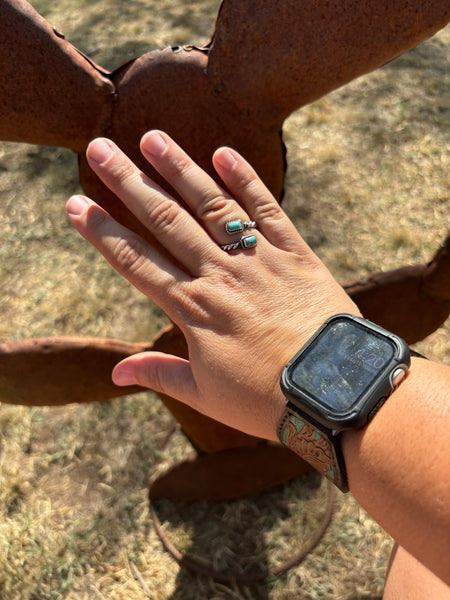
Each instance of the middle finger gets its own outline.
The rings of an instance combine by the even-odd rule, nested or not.
[[[201,168],[165,133],[154,130],[144,135],[141,141],[141,150],[144,156],[152,165],[179,194],[183,200],[213,239],[219,244],[224,245],[238,240],[241,231],[227,233],[226,225],[231,222],[241,221],[247,229],[253,226],[251,219],[244,209]]]

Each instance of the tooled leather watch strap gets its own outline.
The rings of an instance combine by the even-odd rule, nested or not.
[[[317,423],[300,415],[295,406],[288,402],[284,413],[279,423],[277,433],[280,441],[331,481],[343,492],[349,491],[345,466],[341,448],[339,435],[333,436],[331,432]]]

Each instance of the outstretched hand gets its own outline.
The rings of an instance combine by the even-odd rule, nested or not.
[[[184,207],[139,170],[111,140],[97,139],[88,146],[87,157],[91,168],[136,216],[165,249],[165,254],[115,221],[106,211],[84,196],[71,197],[66,205],[69,219],[81,234],[100,251],[115,269],[160,306],[181,329],[188,344],[189,360],[161,353],[149,352],[128,357],[114,368],[113,379],[117,385],[139,384],[170,396],[219,421],[250,434],[276,440],[276,425],[285,404],[278,382],[283,366],[330,315],[342,312],[359,314],[358,309],[318,258],[305,243],[281,208],[250,166],[237,152],[228,148],[218,148],[213,157],[214,166],[225,185],[222,189],[163,132],[151,131],[142,138],[141,151],[145,157],[183,199]],[[243,223],[255,221],[258,227],[244,232],[256,236],[257,246],[224,251],[221,246],[238,242],[242,234],[228,235],[225,224],[240,219]]]

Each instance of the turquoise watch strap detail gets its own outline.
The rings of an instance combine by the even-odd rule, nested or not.
[[[285,445],[331,481],[343,492],[349,491],[345,466],[340,444],[340,435],[334,435],[329,431],[301,414],[295,406],[288,402],[284,413],[279,423],[277,433],[281,443]]]

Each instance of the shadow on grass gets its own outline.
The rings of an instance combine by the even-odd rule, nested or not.
[[[252,598],[267,600],[272,597],[272,586],[282,586],[283,579],[289,576],[289,571],[276,576],[270,574],[270,570],[282,566],[284,562],[293,558],[314,535],[323,517],[326,493],[321,485],[322,479],[315,473],[309,473],[285,485],[264,494],[229,502],[180,502],[161,500],[154,502],[159,518],[164,524],[168,538],[188,560],[193,560],[202,567],[223,575],[223,580],[213,585],[212,577],[189,568],[181,568],[176,581],[176,589],[170,597],[171,600],[184,600],[189,597],[189,590],[197,589],[198,598],[213,598],[214,585],[226,588],[247,598],[245,590],[249,590]],[[254,581],[245,581],[245,577],[254,578]],[[190,532],[187,539],[185,531]]]

